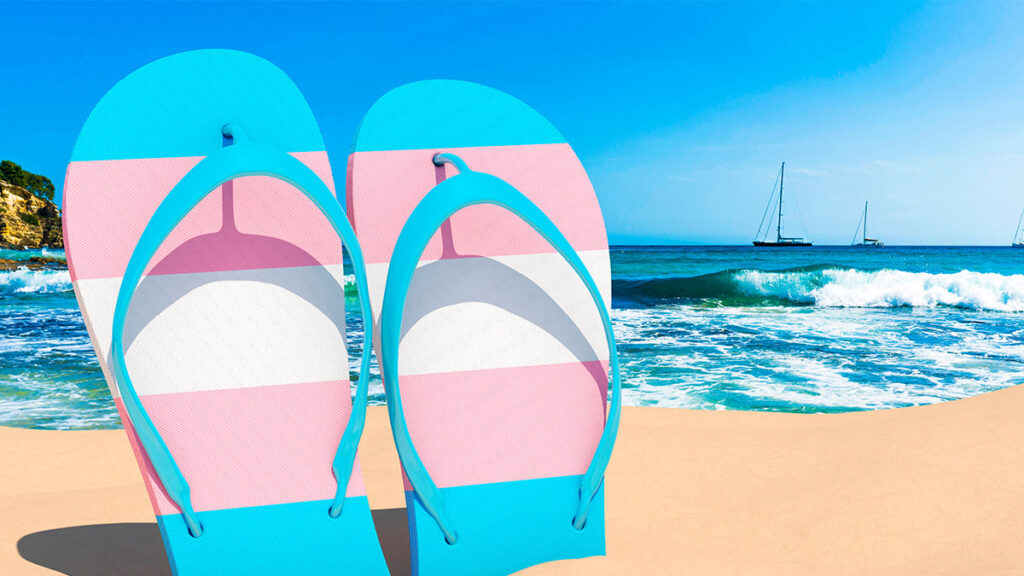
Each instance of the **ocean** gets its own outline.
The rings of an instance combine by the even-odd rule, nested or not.
[[[625,404],[719,410],[747,410],[819,413],[893,408],[948,401],[1024,383],[1024,250],[999,247],[834,247],[788,248],[659,246],[612,248],[613,316],[621,361]],[[65,266],[34,270],[24,268],[0,272],[0,425],[48,429],[101,429],[121,426],[82,321]],[[351,369],[354,377],[363,334],[353,287],[348,288]],[[63,259],[63,251],[0,251],[0,259],[28,261],[33,256]],[[372,405],[385,401],[376,370],[370,391]]]

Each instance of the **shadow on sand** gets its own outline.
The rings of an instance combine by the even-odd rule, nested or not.
[[[120,523],[79,526],[38,532],[24,536],[17,545],[20,555],[28,561],[69,576],[170,576],[171,572],[157,525],[153,523]],[[375,526],[392,576],[407,576],[411,571],[408,528],[405,508],[373,510]]]

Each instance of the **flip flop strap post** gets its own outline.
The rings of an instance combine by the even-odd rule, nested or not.
[[[354,269],[364,323],[371,319],[363,256],[353,230],[335,197],[317,175],[300,161],[288,154],[247,140],[238,127],[228,124],[223,129],[224,136],[231,138],[234,143],[205,157],[181,179],[162,201],[147,224],[128,262],[117,297],[113,318],[111,355],[113,374],[127,413],[142,447],[167,495],[180,509],[191,535],[198,538],[204,531],[192,506],[190,488],[164,441],[146,412],[129,376],[125,361],[124,333],[128,310],[146,268],[162,243],[187,214],[204,198],[224,183],[244,176],[268,176],[284,181],[301,191],[325,216],[346,247]],[[368,377],[372,349],[367,338],[364,342],[358,383],[349,420],[332,464],[338,490],[328,511],[336,519],[341,513],[358,445],[365,423]]]
[[[435,157],[435,164],[452,163],[460,173],[438,184],[416,206],[400,233],[390,261],[380,319],[380,360],[395,443],[407,476],[426,511],[434,518],[449,544],[457,543],[458,536],[445,511],[443,495],[427,471],[412,442],[403,414],[398,375],[398,354],[405,301],[418,262],[429,241],[445,220],[463,208],[479,204],[493,204],[507,209],[535,229],[570,265],[583,282],[601,316],[608,345],[612,392],[605,427],[592,460],[581,480],[577,510],[572,522],[576,529],[583,530],[592,501],[600,486],[609,461],[619,425],[621,409],[621,387],[615,341],[608,310],[594,280],[578,255],[564,236],[542,210],[508,183],[492,175],[473,171],[456,155],[440,154]]]

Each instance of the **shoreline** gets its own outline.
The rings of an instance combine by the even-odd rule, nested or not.
[[[1024,528],[1024,516],[1018,512],[1024,497],[1024,451],[1019,447],[1024,428],[1024,386],[931,406],[828,415],[703,411],[663,408],[624,408],[619,440],[607,476],[608,556],[541,565],[522,572],[529,575],[660,574],[905,574],[1018,574],[1024,553],[1016,538]],[[19,575],[50,574],[169,574],[145,488],[122,430],[64,432],[0,428],[0,452],[6,456],[0,479],[0,572]],[[360,456],[378,531],[394,575],[408,574],[409,560],[402,479],[384,407],[370,407]]]
[[[42,270],[67,270],[67,266],[65,261],[57,258],[39,257],[32,257],[26,260],[22,260],[0,259],[0,272],[14,271],[21,269],[26,269],[31,271]]]

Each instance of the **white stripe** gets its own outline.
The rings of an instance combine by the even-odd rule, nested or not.
[[[400,346],[400,374],[408,375],[579,362],[608,358],[606,339],[600,317],[583,283],[558,253],[421,261],[409,291],[404,314],[405,335]],[[580,256],[593,277],[608,307],[611,302],[611,280],[608,250],[580,251]],[[376,326],[378,322],[388,264],[371,264],[368,268],[369,291]]]
[[[335,380],[349,380],[344,336],[345,314],[343,266],[336,265],[148,276],[141,282],[132,303],[125,332],[126,364],[138,395],[225,389]],[[92,340],[114,395],[118,394],[111,382],[109,357],[113,313],[121,278],[78,280],[74,285]]]

